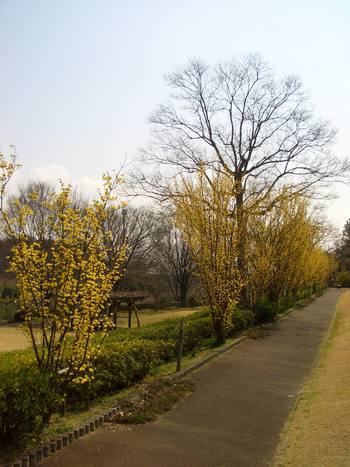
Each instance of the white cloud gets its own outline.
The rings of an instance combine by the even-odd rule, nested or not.
[[[8,192],[17,192],[19,186],[27,184],[30,181],[45,181],[51,183],[57,188],[60,180],[66,184],[70,184],[80,192],[85,195],[91,197],[96,195],[99,187],[101,187],[101,180],[93,179],[86,177],[74,180],[71,176],[69,170],[64,166],[51,163],[39,166],[38,166],[26,171],[21,167],[14,175],[8,188]]]

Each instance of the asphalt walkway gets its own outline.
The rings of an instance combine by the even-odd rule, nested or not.
[[[45,466],[84,467],[239,467],[266,466],[270,464],[284,424],[306,377],[310,374],[320,343],[328,328],[342,291],[330,289],[322,296],[306,307],[292,312],[277,324],[277,329],[265,338],[254,340],[250,339],[207,364],[190,376],[199,389],[179,403],[175,409],[160,417],[158,422],[124,428],[116,431],[101,429],[75,442],[41,464]]]

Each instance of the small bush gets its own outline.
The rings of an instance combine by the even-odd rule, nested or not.
[[[174,354],[174,346],[171,342],[165,341],[160,341],[153,342],[143,339],[136,339],[133,341],[115,342],[105,346],[95,361],[94,372],[94,378],[90,383],[77,385],[72,385],[67,391],[67,402],[69,406],[75,406],[88,403],[91,400],[127,387],[143,379],[150,371],[154,367],[165,361],[169,360]]]
[[[2,291],[1,296],[1,298],[6,299],[4,298],[9,298],[13,299],[18,298],[19,295],[17,287],[5,286]]]
[[[0,372],[0,440],[6,442],[16,437],[17,441],[22,434],[30,433],[34,434],[41,431],[45,415],[51,411],[56,404],[57,400],[57,396],[54,391],[51,384],[49,375],[39,371],[34,363],[23,362],[9,358],[7,364],[3,360]]]
[[[16,322],[24,322],[24,316],[22,311],[16,311],[13,315],[13,321]]]
[[[89,404],[87,403],[96,398],[122,389],[142,380],[156,366],[175,358],[179,327],[179,319],[174,320],[168,320],[139,328],[116,330],[110,334],[104,346],[95,363],[94,379],[89,383],[81,385],[72,385],[67,391],[67,402],[70,407]],[[187,317],[185,321],[183,348],[184,352],[193,350],[205,339],[212,336],[212,325],[210,317],[205,313],[196,313],[196,316]]]
[[[294,305],[295,301],[294,301],[291,293],[290,293],[285,296],[280,298],[278,301],[278,313],[282,313],[290,308]]]
[[[234,312],[231,319],[231,324],[229,333],[233,333],[244,330],[253,325],[254,321],[254,313],[250,310],[246,310],[238,308],[234,311]]]
[[[348,271],[342,271],[338,273],[336,280],[337,284],[343,287],[350,287],[350,272]]]
[[[159,307],[165,309],[169,308],[174,305],[174,302],[170,297],[162,295],[159,300]]]
[[[261,324],[269,322],[274,320],[277,314],[278,314],[279,308],[278,304],[271,302],[267,300],[261,300],[261,301],[257,303],[254,307],[255,323],[257,324]]]

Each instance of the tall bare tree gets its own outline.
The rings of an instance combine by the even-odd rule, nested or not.
[[[147,191],[165,197],[173,195],[171,180],[179,174],[195,172],[199,169],[204,170],[210,182],[210,174],[220,172],[232,178],[232,195],[235,201],[233,214],[241,231],[238,248],[239,254],[238,261],[240,269],[244,269],[246,219],[245,206],[253,200],[258,200],[258,209],[260,214],[271,207],[271,194],[282,185],[288,185],[290,194],[300,193],[310,194],[332,182],[340,180],[349,169],[349,160],[342,160],[331,152],[336,132],[327,121],[315,117],[307,94],[298,78],[291,75],[276,80],[268,64],[257,55],[249,55],[243,59],[219,64],[213,67],[200,60],[194,60],[166,77],[171,93],[168,101],[158,107],[149,118],[153,128],[153,142],[144,155],[144,161],[158,166],[159,170],[154,178],[144,174],[139,177],[140,184],[147,184]],[[164,166],[168,168],[164,184],[160,183],[159,174]]]
[[[132,267],[137,268],[137,265],[147,263],[152,249],[157,240],[154,233],[157,226],[154,214],[151,209],[140,207],[135,207],[129,206],[121,209],[110,209],[106,220],[103,227],[109,235],[105,236],[106,247],[108,247],[109,255],[109,260],[113,262],[115,256],[119,254],[120,245],[125,244],[127,248],[123,267],[126,269],[126,274],[128,277],[128,270]]]
[[[159,246],[159,258],[161,262],[163,271],[164,271],[168,280],[169,286],[175,299],[184,308],[187,304],[187,296],[195,276],[196,265],[191,254],[189,246],[185,240],[181,231],[170,224],[167,224],[165,228],[164,236]]]
[[[49,203],[56,191],[55,186],[47,181],[39,180],[32,180],[27,183],[20,186],[18,195],[13,195],[9,197],[7,204],[9,212],[13,217],[25,205],[31,210],[31,214],[25,227],[28,238],[43,241],[51,241],[53,233],[52,229],[50,230],[48,219],[52,214],[49,208]],[[82,210],[87,206],[87,201],[81,193],[74,189],[71,196],[71,202],[73,209]]]

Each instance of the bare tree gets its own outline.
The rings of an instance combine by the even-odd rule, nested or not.
[[[109,235],[106,235],[105,240],[109,253],[109,260],[113,262],[115,256],[119,254],[120,245],[126,244],[127,248],[125,260],[123,267],[128,271],[129,267],[134,263],[133,267],[137,269],[137,264],[144,264],[149,256],[155,240],[153,232],[156,226],[155,216],[151,209],[140,207],[138,208],[129,206],[119,209],[110,209],[105,223],[104,228]]]
[[[162,268],[168,280],[170,289],[175,299],[184,308],[187,304],[187,296],[194,279],[196,266],[191,254],[189,246],[184,239],[180,230],[168,223],[165,226],[163,238],[158,247],[159,259],[161,262]]]
[[[47,222],[45,222],[50,214],[48,208],[44,206],[48,200],[50,200],[55,192],[54,186],[44,181],[31,181],[19,188],[19,193],[10,197],[8,201],[8,210],[13,216],[22,206],[26,206],[31,209],[31,214],[28,219],[28,222],[26,226],[27,232],[28,238],[50,241],[52,232],[49,232],[47,228]]]
[[[31,214],[26,225],[26,233],[28,237],[37,240],[44,240],[49,242],[52,238],[52,232],[47,221],[49,216],[52,215],[48,206],[49,202],[56,191],[55,186],[47,181],[37,180],[31,180],[26,184],[19,187],[19,193],[10,197],[7,204],[7,208],[12,216],[22,206],[26,206],[31,210]],[[84,210],[88,202],[78,190],[73,190],[71,198],[72,207],[79,210]]]
[[[168,101],[157,108],[149,118],[153,128],[153,142],[144,155],[144,161],[158,167],[158,172],[153,178],[145,174],[138,175],[140,185],[147,185],[147,191],[164,198],[174,195],[174,185],[170,182],[178,175],[203,170],[210,181],[211,173],[222,173],[231,178],[234,203],[234,215],[241,231],[238,262],[242,271],[244,267],[245,233],[246,224],[245,206],[253,200],[258,200],[257,210],[261,213],[271,208],[271,194],[283,185],[289,185],[289,193],[315,194],[315,188],[322,189],[331,182],[341,180],[349,169],[349,161],[339,159],[331,150],[336,131],[326,121],[315,118],[308,98],[299,79],[294,76],[287,76],[279,80],[275,79],[270,68],[259,56],[250,55],[241,61],[235,60],[212,67],[199,60],[192,60],[184,67],[166,77],[172,92]],[[160,184],[160,174],[164,165],[168,168],[164,183]]]

